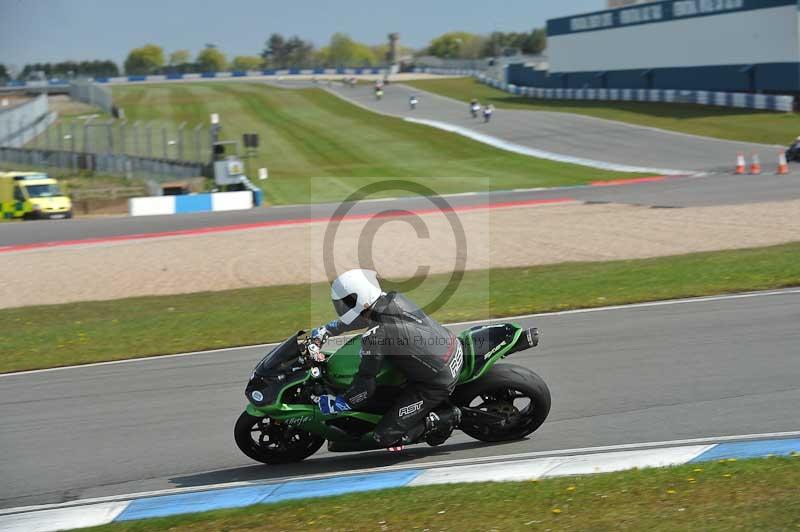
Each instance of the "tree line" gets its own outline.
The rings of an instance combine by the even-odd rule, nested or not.
[[[279,33],[272,33],[265,42],[264,47],[258,55],[240,55],[228,60],[227,56],[213,44],[208,44],[193,58],[189,50],[177,50],[167,56],[159,45],[148,44],[130,51],[124,63],[124,71],[133,75],[238,70],[244,70],[327,67],[367,67],[387,64],[388,44],[369,45],[355,41],[348,34],[340,33],[333,34],[326,46],[316,48],[312,42],[297,36],[286,37]],[[404,47],[400,53],[410,54],[414,51]]]
[[[162,47],[155,44],[146,44],[129,52],[123,64],[123,71],[129,75],[142,75],[199,72],[236,71],[267,69],[334,67],[370,67],[388,63],[389,44],[370,45],[353,40],[349,35],[337,32],[331,36],[327,44],[318,48],[311,42],[295,35],[287,37],[280,33],[272,33],[265,42],[262,50],[256,55],[238,55],[229,59],[215,44],[208,44],[195,55],[184,49],[173,51],[167,55]],[[402,47],[398,50],[399,57],[430,55],[446,59],[476,59],[521,54],[540,54],[546,47],[546,32],[544,28],[537,28],[527,32],[496,32],[486,35],[458,31],[446,33],[433,39],[428,46],[418,50]],[[88,77],[113,77],[122,74],[117,65],[109,60],[67,61],[56,63],[36,63],[24,65],[17,79],[32,79],[42,73],[47,78]],[[0,80],[12,78],[5,67],[0,63]]]
[[[465,32],[452,32],[446,33],[432,40],[426,50],[427,54],[446,59],[478,59],[488,57],[508,56],[517,54],[534,55],[541,54],[545,49],[547,40],[545,28],[536,28],[529,32],[494,32],[488,35],[483,35]]]
[[[26,64],[20,72],[18,76],[19,79],[27,79],[42,76],[46,78],[96,77],[111,77],[119,75],[119,69],[116,63],[110,60],[94,60],[92,61],[66,61],[55,63],[50,62]],[[2,71],[7,76],[8,74],[3,66]]]

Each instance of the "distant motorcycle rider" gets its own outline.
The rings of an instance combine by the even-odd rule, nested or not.
[[[489,122],[492,116],[494,109],[493,105],[492,104],[488,104],[484,106],[483,110],[483,114],[484,122]]]
[[[798,137],[791,146],[790,146],[786,152],[786,157],[789,162],[800,160],[800,137]]]
[[[473,98],[470,103],[470,112],[473,118],[477,118],[479,112],[481,108],[480,104],[477,99]]]
[[[373,438],[379,446],[389,448],[414,443],[423,437],[431,445],[439,445],[447,439],[460,421],[460,410],[446,403],[454,388],[463,364],[463,354],[460,342],[453,333],[425,314],[422,310],[403,295],[395,292],[383,293],[374,271],[355,269],[341,274],[332,284],[332,301],[339,318],[312,331],[313,344],[308,348],[319,357],[319,347],[330,337],[361,328],[369,328],[362,336],[359,370],[349,389],[340,396],[327,395],[320,398],[319,409],[326,415],[358,408],[366,403],[375,392],[376,379],[384,359],[390,358],[393,365],[405,375],[407,382],[390,409],[375,428]]]

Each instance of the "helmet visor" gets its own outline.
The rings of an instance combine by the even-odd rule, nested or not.
[[[341,299],[333,300],[334,307],[342,322],[346,324],[351,324],[358,316],[361,312],[362,309],[357,309],[357,301],[358,299],[356,294],[352,293]]]

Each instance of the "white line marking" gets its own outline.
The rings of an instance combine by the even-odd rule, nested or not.
[[[525,319],[540,317],[555,316],[631,309],[674,305],[678,304],[712,302],[717,301],[743,299],[768,296],[781,295],[800,294],[800,288],[763,292],[753,292],[715,296],[708,296],[638,303],[610,306],[579,309],[513,316],[445,324],[449,327],[461,325],[476,324],[506,320]]]
[[[428,126],[464,136],[473,140],[504,150],[528,156],[555,161],[620,172],[653,173],[664,175],[684,175],[692,172],[684,170],[666,169],[634,166],[612,163],[564,155],[518,144],[496,137],[480,133],[471,129],[435,120],[404,117],[405,121]]]
[[[702,140],[714,141],[768,148],[785,148],[784,146],[753,143],[710,137],[648,126],[577,113],[571,113],[560,111],[546,111],[531,109],[523,109],[516,107],[511,108],[501,107],[498,111],[538,114],[564,115],[572,119],[584,119],[609,123],[616,126],[625,126],[630,128],[647,130],[659,133],[687,137]],[[411,86],[406,83],[398,83],[395,85],[404,87],[412,91],[423,92],[427,94],[426,99],[433,98],[444,99],[462,106],[468,102],[428,91]],[[544,104],[558,101],[556,100],[537,99]],[[604,102],[612,106],[620,101],[609,100]],[[458,76],[474,79],[480,83],[474,76]],[[507,94],[514,95],[501,89],[497,89]],[[523,95],[515,95],[525,99]]]
[[[367,473],[400,471],[417,469],[428,470],[450,466],[494,463],[505,463],[509,461],[534,458],[592,454],[629,450],[637,450],[700,445],[753,440],[780,439],[800,437],[800,431],[766,433],[728,436],[705,437],[700,438],[662,441],[545,451],[540,451],[483,457],[477,457],[413,464],[405,464],[343,471],[311,475],[276,478],[267,480],[245,481],[167,489],[71,501],[62,503],[4,509],[0,509],[0,515],[19,513],[54,508],[61,508],[105,502],[125,501],[138,498],[193,492],[197,492],[236,487],[258,486],[304,480],[315,480],[341,476],[358,475]]]
[[[743,299],[771,296],[800,294],[800,288],[793,288],[774,291],[752,292],[743,293],[657,301],[560,311],[501,317],[444,324],[449,327],[505,321],[529,319],[533,318],[631,309],[697,303]],[[242,349],[265,348],[279,344],[279,342],[238,346],[200,351],[126,359],[119,360],[24,371],[9,373],[0,373],[0,378],[23,375],[92,367],[127,363],[146,362],[197,355],[210,354]],[[342,340],[350,336],[341,336]]]

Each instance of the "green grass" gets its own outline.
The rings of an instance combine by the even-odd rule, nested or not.
[[[732,140],[771,144],[786,145],[794,141],[800,131],[800,114],[786,113],[683,104],[624,102],[571,101],[541,100],[514,96],[495,88],[482,84],[471,78],[452,78],[454,79],[419,80],[406,83],[421,89],[467,102],[474,97],[483,102],[491,102],[497,107],[502,108],[573,113],[692,134]]]
[[[158,141],[161,125],[208,124],[210,112],[220,113],[223,139],[241,141],[242,132],[259,132],[262,144],[251,165],[251,174],[264,165],[270,170],[270,180],[263,184],[268,201],[274,204],[286,204],[341,200],[363,185],[388,178],[401,178],[428,185],[440,194],[469,191],[580,184],[596,181],[636,176],[549,161],[506,152],[448,132],[373,113],[346,102],[320,89],[291,90],[253,83],[195,83],[191,84],[162,84],[114,88],[115,104],[123,108],[129,121],[155,121]],[[398,195],[393,190],[386,195]]]
[[[701,463],[668,468],[635,470],[613,473],[522,482],[458,484],[404,488],[316,499],[294,501],[108,525],[87,529],[94,532],[143,532],[170,531],[193,532],[259,530],[373,530],[396,531],[423,530],[482,531],[554,530],[605,531],[663,531],[800,530],[800,457],[787,457]]]
[[[239,289],[219,292],[138,298],[0,310],[0,372],[23,370],[259,343],[281,340],[296,330],[322,323],[333,317],[326,284]],[[773,247],[704,253],[640,260],[581,263],[469,272],[446,305],[433,314],[439,321],[446,322],[673,298],[800,285],[800,242]],[[386,287],[406,292],[422,306],[442,292],[450,276],[436,275],[425,280],[418,288],[408,291],[404,285]]]

